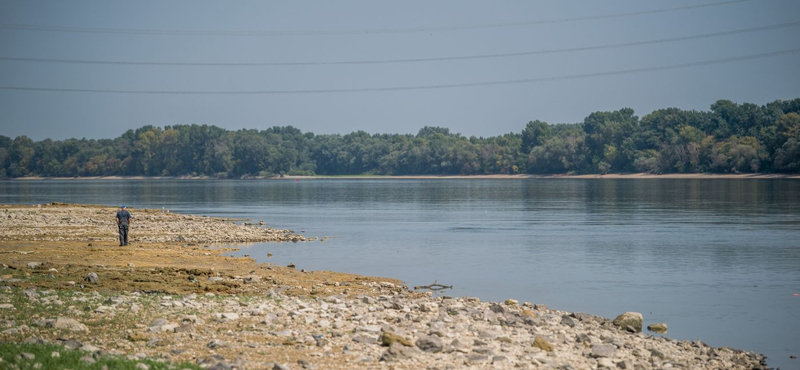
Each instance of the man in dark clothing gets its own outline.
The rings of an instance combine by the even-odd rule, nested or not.
[[[129,226],[133,217],[129,211],[127,211],[127,207],[123,205],[116,215],[116,219],[118,226],[119,230],[119,234],[120,246],[128,245],[128,236]]]

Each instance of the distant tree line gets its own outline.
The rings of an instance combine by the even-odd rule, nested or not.
[[[492,137],[465,137],[440,127],[423,127],[416,135],[398,134],[369,134],[361,130],[345,135],[316,135],[290,126],[256,130],[233,131],[206,125],[146,126],[126,132],[116,139],[79,139],[34,141],[25,136],[11,138],[0,135],[0,177],[47,176],[209,176],[224,178],[284,175],[346,175],[365,174],[388,175],[452,175],[533,173],[537,174],[630,172],[673,173],[711,172],[715,173],[800,172],[800,102],[800,98],[787,101],[775,101],[762,106],[719,100],[707,111],[690,111],[673,108],[657,110],[639,119],[632,109],[592,113],[580,123],[551,125],[538,120],[527,123],[521,132]]]

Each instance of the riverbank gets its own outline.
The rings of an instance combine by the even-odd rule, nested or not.
[[[633,173],[631,174],[607,174],[603,175],[599,174],[574,175],[564,174],[542,175],[519,174],[511,175],[421,175],[397,176],[369,175],[347,176],[286,176],[281,179],[800,179],[800,174],[707,174],[703,173],[687,174],[663,174]]]
[[[163,210],[133,210],[132,246],[117,247],[113,220],[114,208],[70,205],[15,206],[0,206],[0,316],[0,340],[18,342],[32,339],[85,348],[89,352],[109,352],[137,358],[150,358],[198,363],[219,368],[273,369],[448,369],[475,368],[506,369],[614,368],[761,369],[762,355],[649,335],[597,316],[548,309],[546,305],[513,301],[483,302],[474,298],[435,297],[410,290],[396,280],[320,271],[309,272],[223,255],[232,249],[207,247],[212,239],[216,244],[282,240],[275,248],[302,248],[304,243],[321,242],[286,230],[271,229],[257,220],[237,220],[173,214]]]
[[[383,175],[352,175],[330,176],[321,175],[311,176],[296,176],[288,175],[281,177],[251,177],[246,180],[302,180],[325,179],[346,179],[350,180],[365,179],[504,179],[800,179],[800,174],[779,174],[771,173],[731,174],[697,173],[678,173],[662,174],[640,173],[626,173],[624,174],[584,174],[580,175],[564,174],[535,175],[531,174],[503,174],[481,175],[405,175],[401,176]],[[14,181],[61,180],[195,180],[207,180],[215,178],[208,176],[88,176],[86,177],[23,177],[8,179]]]

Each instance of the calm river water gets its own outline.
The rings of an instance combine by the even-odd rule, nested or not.
[[[202,180],[0,181],[0,203],[76,202],[113,205],[126,204],[135,208],[165,208],[178,212],[263,220],[273,227],[292,229],[310,236],[330,236],[326,242],[247,245],[238,254],[281,265],[291,262],[306,270],[330,270],[399,278],[411,286],[437,282],[455,287],[446,294],[476,296],[484,300],[518,299],[569,311],[590,313],[612,318],[625,311],[643,312],[646,323],[667,322],[670,337],[767,353],[771,367],[800,368],[800,360],[789,360],[790,355],[800,356],[800,298],[791,294],[800,292],[800,180],[662,179],[612,180],[534,179],[518,180],[334,180],[270,181]]]

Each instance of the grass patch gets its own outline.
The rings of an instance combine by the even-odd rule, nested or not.
[[[184,369],[201,370],[199,366],[189,363],[177,363],[159,362],[151,360],[129,360],[123,357],[107,355],[95,357],[95,363],[84,362],[80,359],[85,356],[91,356],[86,352],[78,350],[71,350],[60,346],[49,344],[34,344],[0,343],[0,368],[11,370],[60,370],[64,369],[77,370],[101,370],[105,365],[107,369],[124,370],[137,370],[137,364],[142,363],[148,366],[150,370],[167,370]],[[23,357],[22,353],[35,355],[33,359]],[[54,352],[58,353],[58,357],[52,357]]]

